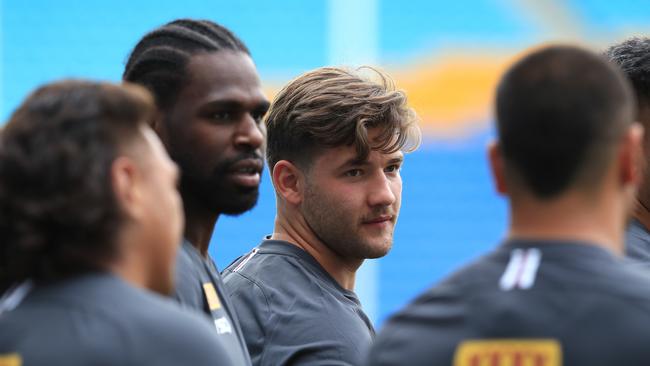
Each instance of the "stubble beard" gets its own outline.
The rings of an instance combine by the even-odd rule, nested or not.
[[[379,244],[371,242],[362,236],[362,228],[359,218],[347,215],[332,204],[333,200],[329,200],[311,186],[305,191],[305,197],[302,207],[302,213],[307,223],[316,237],[326,246],[340,257],[345,259],[358,260],[373,259],[385,256],[392,247],[393,239],[393,227],[387,234],[384,240]]]

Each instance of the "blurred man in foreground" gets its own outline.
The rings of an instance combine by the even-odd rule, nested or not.
[[[176,188],[178,173],[155,134],[147,125],[154,109],[150,95],[143,88],[81,81],[65,81],[38,88],[14,113],[0,136],[0,234],[7,272],[12,282],[24,284],[7,301],[13,305],[0,318],[0,365],[234,365],[218,346],[217,335],[202,317],[184,312],[160,294],[169,294],[173,289],[173,268],[183,223],[181,201]]]
[[[369,358],[368,365],[545,365],[615,365],[638,366],[650,364],[650,281],[627,266],[622,259],[624,230],[638,184],[643,128],[633,122],[635,113],[634,97],[628,82],[618,69],[596,54],[572,46],[554,46],[537,50],[513,65],[502,78],[497,90],[496,113],[498,140],[488,151],[497,192],[508,196],[510,221],[506,239],[497,249],[457,272],[426,292],[390,319],[378,337]]]

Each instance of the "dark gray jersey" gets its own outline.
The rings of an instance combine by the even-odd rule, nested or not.
[[[634,261],[648,265],[650,265],[650,233],[637,219],[633,219],[628,226],[626,233],[625,244],[626,256]]]
[[[362,362],[374,336],[372,324],[364,313],[357,297],[354,293],[343,288],[305,251],[287,242],[270,240],[265,240],[261,245],[229,266],[224,272],[224,283],[239,314],[243,330],[253,363],[257,366],[308,365],[358,365]]]
[[[180,365],[239,365],[229,357],[229,351],[219,344],[217,335],[203,316],[183,311],[171,300],[131,286],[118,278],[107,274],[92,274],[52,284],[35,286],[18,307],[0,315],[0,364],[17,366],[64,365],[68,366],[137,365],[175,366]]]
[[[573,365],[606,366],[617,365],[635,366],[650,365],[650,282],[634,268],[605,250],[589,244],[556,242],[512,241],[500,247],[426,292],[390,319],[380,333],[369,357],[368,365],[492,365],[538,365],[542,366]]]
[[[174,296],[182,306],[205,314],[210,318],[216,329],[220,345],[230,353],[230,357],[236,360],[236,365],[250,365],[250,358],[245,345],[245,341],[236,315],[234,311],[229,298],[224,291],[221,277],[214,263],[211,258],[205,258],[185,239],[178,255],[176,265],[176,290]]]

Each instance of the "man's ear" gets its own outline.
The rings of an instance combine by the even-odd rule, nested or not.
[[[111,164],[111,181],[116,200],[123,211],[128,217],[137,219],[143,215],[140,202],[142,198],[141,185],[141,178],[135,162],[131,159],[127,157],[119,157]]]
[[[277,195],[290,204],[297,205],[301,203],[303,199],[305,180],[303,172],[296,166],[292,163],[286,160],[280,160],[274,165],[272,173],[272,179]]]
[[[487,151],[490,168],[495,188],[498,193],[504,195],[508,194],[505,176],[504,162],[501,149],[499,144],[495,139],[488,144]]]
[[[638,123],[633,123],[628,129],[622,139],[618,157],[620,170],[620,180],[623,185],[638,185],[642,179],[645,161],[646,160],[643,147],[644,129],[642,125]]]

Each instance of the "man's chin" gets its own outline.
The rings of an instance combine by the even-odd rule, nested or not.
[[[366,259],[376,259],[381,258],[387,255],[392,247],[393,246],[390,246],[386,248],[376,249],[378,250],[369,251],[366,256]]]
[[[219,213],[224,214],[230,216],[238,216],[252,209],[256,206],[258,199],[259,195],[257,190],[254,195],[249,195],[236,197],[232,197],[232,199],[222,203],[218,209]]]
[[[363,248],[361,255],[362,259],[375,259],[383,257],[388,254],[392,247],[392,240],[391,242],[373,243],[366,243]]]

